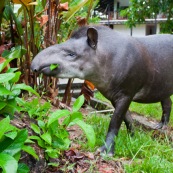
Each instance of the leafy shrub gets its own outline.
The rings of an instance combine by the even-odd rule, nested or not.
[[[27,152],[37,159],[38,159],[38,157],[32,147],[24,145],[27,140],[28,136],[28,133],[26,129],[19,130],[19,129],[15,127],[10,124],[10,119],[11,118],[7,117],[0,121],[0,163],[0,167],[5,173],[9,173],[22,172],[22,169],[25,169],[25,173],[29,172],[29,168],[25,164],[21,163],[18,163],[19,160],[21,155],[21,151],[23,150]]]
[[[83,116],[81,112],[79,112],[79,110],[83,104],[84,102],[84,96],[82,95],[74,102],[72,111],[66,110],[58,110],[53,113],[48,117],[43,116],[42,119],[37,120],[37,124],[33,124],[32,122],[31,127],[33,131],[34,131],[36,135],[30,136],[29,139],[34,140],[36,140],[38,144],[40,147],[45,149],[45,155],[46,159],[59,157],[62,152],[63,151],[68,149],[70,145],[71,142],[69,138],[69,134],[66,128],[75,124],[79,126],[82,129],[86,136],[88,140],[88,144],[90,147],[94,147],[95,143],[95,134],[93,129],[91,125],[86,124],[83,120]],[[60,122],[60,118],[61,119],[64,118],[64,119],[61,124]]]
[[[17,102],[16,100],[20,94],[21,92],[21,90],[25,90],[31,92],[36,95],[38,96],[38,93],[29,86],[23,83],[21,84],[17,84],[21,75],[21,72],[19,71],[15,71],[18,69],[9,68],[7,72],[5,73],[0,74],[0,114],[5,115],[9,115],[13,116],[15,112],[16,111],[20,111],[20,107],[17,106]],[[0,72],[6,67],[8,63],[14,59],[17,55],[12,51],[10,55],[8,56],[12,58],[8,58],[4,63],[0,64]],[[16,51],[17,52],[18,48]]]

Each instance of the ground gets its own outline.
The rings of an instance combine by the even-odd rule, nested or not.
[[[70,149],[62,153],[61,155],[58,159],[54,159],[50,160],[50,161],[58,163],[58,167],[54,167],[48,166],[46,159],[44,157],[44,150],[35,144],[32,146],[36,149],[35,150],[39,156],[39,161],[38,161],[31,156],[25,153],[22,153],[22,156],[20,161],[25,163],[30,167],[31,173],[36,173],[40,172],[49,173],[53,172],[56,173],[125,173],[122,162],[128,162],[128,160],[120,160],[113,158],[111,158],[103,157],[93,152],[83,151],[80,146],[81,145],[74,143],[76,142],[72,142]],[[14,120],[11,123],[19,128],[27,128],[30,134],[34,133],[31,131],[30,124],[30,119],[28,116],[24,116],[21,121],[20,115],[21,116],[19,113]],[[155,122],[152,120],[133,113],[133,117],[136,121],[137,123],[135,124],[141,125],[145,127],[150,129],[151,127]],[[75,141],[74,139],[80,137],[82,133],[80,128],[76,126],[71,126],[68,130],[70,134],[70,140]],[[167,132],[171,134],[168,134],[173,142],[173,129],[169,128],[171,129],[167,129]],[[157,135],[163,134],[166,132],[159,131],[155,131],[154,135],[157,137]],[[82,109],[83,114],[87,114],[88,113],[86,109]],[[52,106],[52,110],[54,111],[58,108]]]

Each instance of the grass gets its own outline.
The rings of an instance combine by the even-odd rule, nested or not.
[[[171,142],[167,138],[161,139],[155,139],[152,135],[153,131],[144,131],[141,129],[135,129],[135,134],[132,138],[128,135],[126,130],[125,125],[122,125],[118,137],[116,137],[115,159],[126,160],[126,164],[124,164],[125,172],[128,173],[173,173],[173,146]],[[93,126],[96,133],[97,140],[96,147],[103,145],[107,131],[108,126],[110,121],[110,115],[91,115],[87,117],[87,123],[89,123]],[[133,102],[130,106],[130,110],[144,115],[149,116],[158,120],[160,120],[162,112],[160,103],[150,104],[139,104]],[[103,101],[108,101],[100,93],[97,93],[95,96]],[[171,116],[170,124],[173,126],[173,117]]]
[[[152,135],[152,130],[151,132],[147,132],[140,129],[136,129],[135,134],[132,138],[128,135],[124,124],[123,124],[118,136],[115,140],[116,140],[115,154],[114,159],[120,160],[124,160],[128,161],[125,165],[124,163],[125,171],[127,173],[151,173],[173,173],[173,149],[171,145],[172,145],[166,137],[164,140],[158,140],[153,138]],[[94,115],[89,115],[86,120],[87,122],[93,126],[96,133],[97,140],[96,145],[97,146],[94,150],[104,144],[104,142],[108,127],[110,120],[110,115],[98,115],[92,114]]]

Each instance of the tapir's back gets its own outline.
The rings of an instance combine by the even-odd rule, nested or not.
[[[144,90],[136,95],[135,100],[138,100],[138,96],[140,101],[141,94],[145,92],[145,96],[143,98],[145,103],[145,98],[147,103],[151,101],[151,102],[158,101],[173,94],[173,35],[165,34],[162,35],[157,35],[149,36],[138,38],[136,38],[144,47],[151,61],[151,65],[152,71],[150,78],[150,80],[148,86],[145,86]]]
[[[161,34],[159,35],[154,35],[136,38],[140,43],[146,47],[150,55],[155,57],[156,58],[164,58],[168,57],[172,55],[173,58],[173,35],[167,34]]]

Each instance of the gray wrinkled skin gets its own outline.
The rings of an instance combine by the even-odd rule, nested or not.
[[[115,111],[111,119],[106,139],[106,144],[99,149],[100,152],[108,151],[111,156],[114,152],[114,137],[117,135],[122,122],[124,120],[128,130],[132,131],[132,122],[128,109],[131,102],[132,101],[143,103],[148,103],[161,102],[163,112],[161,121],[156,128],[163,128],[169,121],[171,106],[171,102],[170,97],[173,92],[173,35],[160,35],[148,36],[140,38],[135,38],[121,34],[103,26],[96,26],[92,27],[88,26],[81,28],[77,31],[73,33],[70,39],[64,43],[52,46],[40,52],[34,59],[31,66],[33,71],[60,78],[75,78],[86,79],[92,82],[103,95],[110,100],[115,108]],[[49,66],[52,64],[59,64],[59,67],[51,71]]]

